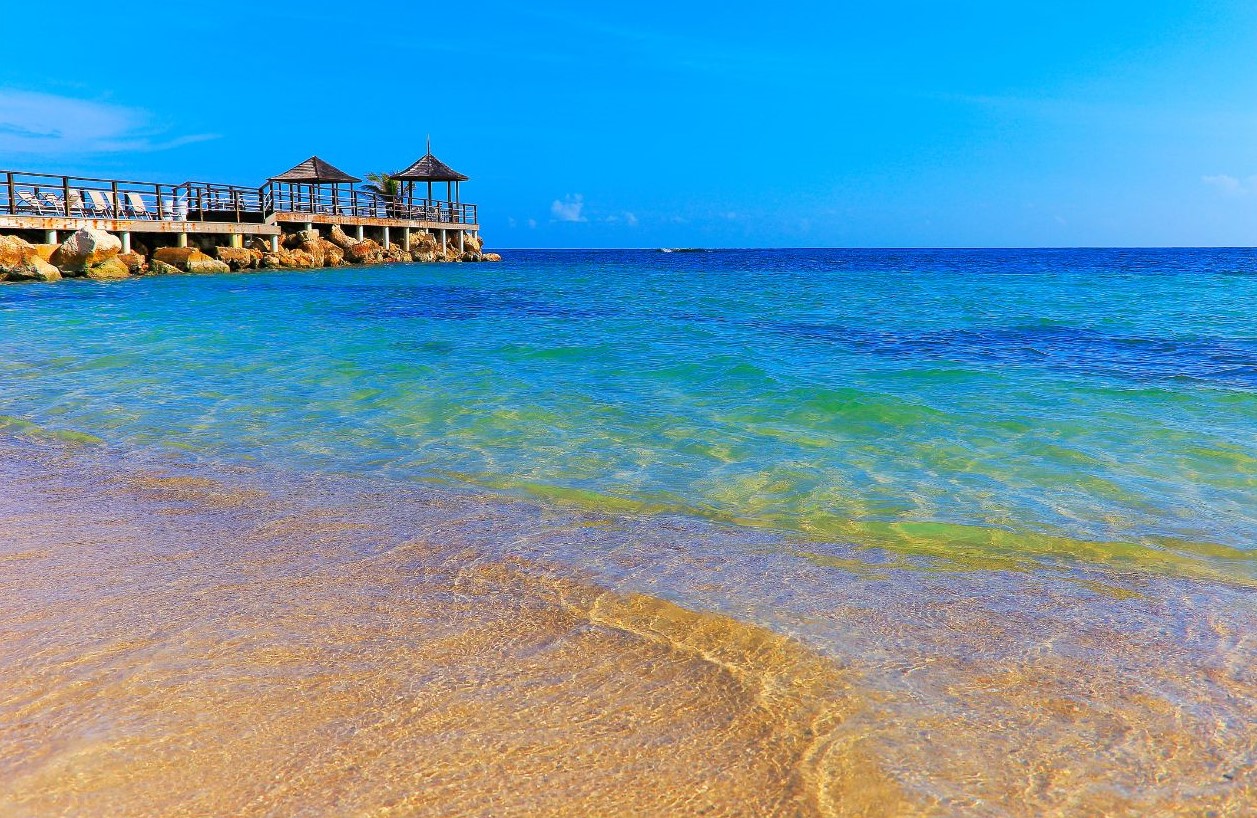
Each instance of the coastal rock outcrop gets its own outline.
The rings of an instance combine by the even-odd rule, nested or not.
[[[411,253],[405,250],[401,245],[391,242],[385,252],[388,261],[394,263],[407,263],[413,261],[413,257]]]
[[[50,256],[50,262],[65,272],[84,272],[119,254],[122,248],[122,243],[118,238],[104,231],[90,228],[83,228],[72,233]]]
[[[147,268],[146,259],[142,254],[133,251],[126,253],[121,253],[116,258],[126,265],[131,275],[142,275]]]
[[[149,273],[155,275],[170,275],[177,274],[182,272],[179,268],[155,258],[149,262]]]
[[[0,280],[19,281],[56,281],[63,277],[57,268],[41,258],[36,247],[20,238],[11,236],[0,236]]]
[[[342,266],[346,264],[343,250],[337,245],[325,238],[319,238],[319,244],[323,252],[324,261],[324,265],[330,267]]]
[[[371,239],[358,240],[350,237],[337,224],[330,232],[330,241],[343,250],[345,259],[352,263],[361,264],[376,264],[384,262],[385,249],[378,243]]]
[[[255,269],[261,266],[264,253],[251,247],[215,247],[214,253],[218,261],[225,263],[233,271],[241,271]]]
[[[126,262],[116,256],[111,256],[94,265],[87,267],[85,271],[86,278],[103,281],[125,279],[130,277],[131,271]]]
[[[163,247],[154,251],[153,259],[174,267],[184,272],[193,273],[221,273],[230,272],[231,268],[224,262],[211,258],[196,248],[184,247]]]
[[[495,253],[485,253],[482,257],[484,261],[489,262],[499,262],[503,259],[499,254]]]

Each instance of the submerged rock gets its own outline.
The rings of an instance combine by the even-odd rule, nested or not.
[[[83,228],[70,235],[50,256],[50,261],[62,270],[70,272],[83,272],[121,253],[122,243],[118,238],[104,231],[90,228]]]

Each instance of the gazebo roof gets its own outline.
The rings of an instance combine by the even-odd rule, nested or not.
[[[268,181],[323,184],[328,183],[355,183],[361,180],[338,169],[316,156],[314,156],[289,170],[277,176],[271,177]]]
[[[393,179],[401,181],[426,181],[443,182],[466,181],[470,178],[454,170],[434,156],[429,149],[428,153],[404,170],[392,175]]]

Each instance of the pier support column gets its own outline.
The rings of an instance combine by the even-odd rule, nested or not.
[[[458,245],[460,254],[465,252],[465,232],[461,230],[458,233]]]
[[[277,253],[279,249],[279,236],[273,234],[270,238],[270,244],[271,252]]]
[[[360,224],[356,226],[356,238],[358,242],[364,240],[364,227]]]
[[[444,255],[447,245],[447,230],[444,228],[439,228],[439,240],[440,254],[439,259],[444,257]]]
[[[118,234],[122,244],[122,253],[131,253],[131,235],[129,231]]]
[[[402,230],[402,247],[405,252],[410,252],[410,228],[405,226]]]
[[[45,238],[47,244],[58,244],[58,234],[56,230],[47,230]]]
[[[177,235],[177,246],[185,249],[188,245],[188,235],[186,232],[182,232]]]
[[[304,223],[304,230],[312,230],[313,226],[312,222],[308,222]]]
[[[233,248],[243,248],[243,235],[238,233],[232,233],[230,239],[230,246]]]
[[[390,228],[386,226],[383,229],[383,240],[382,244],[385,249],[389,248],[390,242]]]

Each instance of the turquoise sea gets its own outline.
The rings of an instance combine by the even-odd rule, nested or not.
[[[1099,561],[1179,574],[1257,578],[1257,255],[1248,250],[808,250],[665,253],[650,251],[518,251],[494,266],[402,267],[240,277],[144,279],[111,286],[11,287],[0,293],[0,414],[134,448],[179,448],[205,459],[261,462],[301,470],[466,484],[606,508],[681,512],[746,525],[882,547],[945,567]]]
[[[502,264],[418,265],[0,287],[0,664],[24,669],[0,684],[0,801],[8,813],[154,814],[194,805],[204,814],[321,813],[332,803],[407,814],[609,814],[637,805],[643,814],[1241,815],[1257,807],[1257,331],[1257,250],[1024,250],[508,251]],[[206,747],[223,749],[221,765],[200,766]]]

